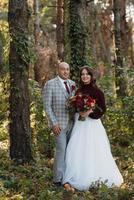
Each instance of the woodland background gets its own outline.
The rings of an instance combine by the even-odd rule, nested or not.
[[[134,164],[133,160],[134,156],[134,0],[50,0],[1,0],[0,3],[0,123],[0,200],[7,200],[11,199],[16,200],[70,200],[134,200]],[[77,191],[73,194],[65,192],[62,188],[55,188],[52,184],[52,171],[54,148],[54,139],[52,134],[47,125],[46,117],[44,112],[41,91],[45,82],[56,75],[56,67],[58,62],[64,60],[70,64],[71,68],[71,78],[77,82],[78,70],[81,66],[87,64],[96,70],[97,83],[103,90],[105,94],[107,106],[107,111],[102,120],[107,132],[111,145],[112,152],[117,163],[124,178],[124,183],[121,188],[116,188],[109,189],[104,185],[86,192],[79,192]]]

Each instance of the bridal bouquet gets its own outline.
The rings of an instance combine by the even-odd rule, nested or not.
[[[83,93],[78,93],[77,95],[70,97],[69,101],[68,102],[68,106],[69,110],[77,112],[85,112],[91,109],[94,109],[95,107],[95,103],[96,103],[95,99],[91,98],[89,95],[81,94]],[[78,120],[83,121],[85,120],[85,117],[83,117],[79,115],[79,116]]]

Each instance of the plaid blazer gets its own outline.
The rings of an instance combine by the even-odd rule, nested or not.
[[[65,129],[69,121],[69,113],[66,107],[66,102],[70,95],[67,92],[64,88],[61,82],[57,76],[56,78],[49,80],[45,85],[42,92],[43,98],[44,107],[48,120],[50,128],[51,127],[56,124],[59,123],[61,128]],[[70,92],[73,92],[71,88],[74,90],[75,86],[75,82],[69,79],[68,81],[70,90]]]

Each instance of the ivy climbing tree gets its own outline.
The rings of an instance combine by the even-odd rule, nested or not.
[[[87,14],[86,16],[87,8],[87,4],[86,0],[68,0],[66,4],[67,14],[65,15],[66,17],[66,26],[67,24],[66,33],[66,40],[67,46],[66,44],[67,50],[67,51],[69,55],[68,59],[71,67],[71,70],[72,78],[75,79],[77,73],[79,68],[84,65],[87,64],[87,47],[86,49],[87,41],[87,27],[86,20]]]
[[[123,49],[124,39],[126,35],[126,33],[124,33],[122,25],[124,20],[126,18],[122,19],[122,15],[121,11],[122,3],[124,3],[124,4],[126,3],[120,0],[114,0],[113,3],[114,18],[115,36],[115,48],[116,46],[115,53],[116,54],[115,61],[115,67],[116,89],[117,96],[122,98],[123,96],[124,98],[127,93],[126,75],[125,72],[124,58],[125,56],[123,54]],[[123,13],[123,15],[124,17],[125,13]],[[124,6],[125,8],[125,5]]]
[[[18,1],[14,0],[9,0],[9,7],[8,18],[10,35],[11,39],[10,44],[9,63],[10,73],[10,96],[9,100],[10,104],[10,116],[9,114],[10,122],[9,126],[10,140],[10,157],[18,163],[24,163],[29,161],[32,159],[31,144],[31,139],[30,120],[29,103],[28,80],[29,53],[28,46],[28,26],[29,12],[27,2],[27,0],[22,0]]]

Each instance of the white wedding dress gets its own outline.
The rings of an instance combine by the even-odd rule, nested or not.
[[[109,141],[106,134],[105,130],[102,124],[100,119],[95,120],[87,117],[85,121],[78,121],[78,114],[76,114],[75,122],[67,148],[66,152],[65,165],[65,172],[63,176],[63,184],[67,182],[71,184],[75,188],[82,191],[87,190],[94,185],[98,183],[105,183],[109,187],[115,186],[119,186],[123,183],[123,179],[115,162],[111,153]]]

